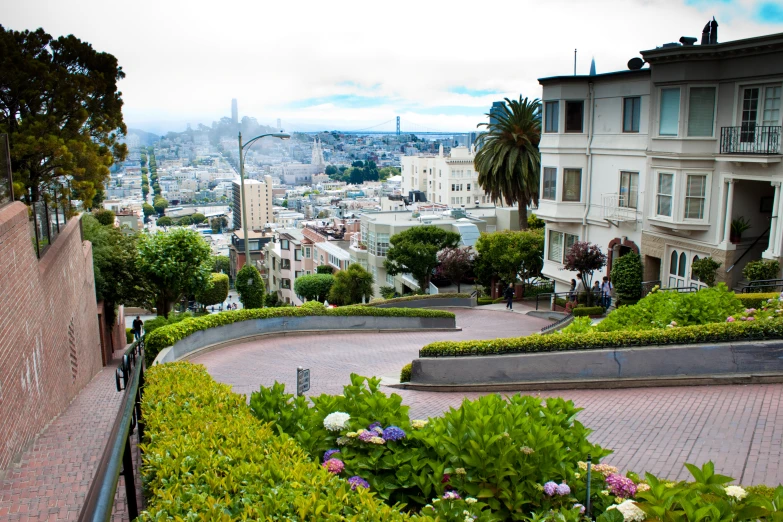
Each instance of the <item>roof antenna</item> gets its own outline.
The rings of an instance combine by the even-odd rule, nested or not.
[[[574,76],[576,76],[576,71],[577,53],[577,49],[575,49],[574,52]]]

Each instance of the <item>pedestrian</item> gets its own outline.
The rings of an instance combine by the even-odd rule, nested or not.
[[[601,287],[599,281],[595,280],[592,288],[593,298],[593,302],[600,306],[602,305]]]
[[[504,297],[507,301],[506,309],[512,312],[513,308],[512,303],[513,303],[514,293],[513,283],[509,283],[508,287],[504,290]]]
[[[139,318],[141,317],[137,315],[136,319],[134,320],[132,324],[134,335],[136,340],[139,340],[141,337],[143,325],[143,321]]]
[[[232,304],[233,310],[237,310],[238,308],[238,307],[237,303],[234,303]]]
[[[582,295],[586,293],[587,289],[586,289],[582,278],[582,274],[578,273],[576,276],[577,280],[576,284],[575,291],[577,298],[577,303]]]
[[[613,285],[610,280],[609,276],[604,276],[603,281],[601,287],[603,298],[603,306],[607,311],[611,305],[613,292]]]
[[[572,279],[569,291],[569,295],[571,302],[576,301],[576,292],[575,294],[576,286],[577,284],[575,279]]]

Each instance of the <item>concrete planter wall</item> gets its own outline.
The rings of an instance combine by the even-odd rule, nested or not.
[[[388,303],[373,304],[373,307],[380,308],[428,308],[451,307],[473,307],[477,306],[477,298],[424,298],[426,299],[403,301],[399,301]]]
[[[488,356],[422,358],[414,360],[412,366],[411,385],[447,386],[452,385],[486,385],[585,382],[644,380],[685,380],[694,378],[761,375],[766,377],[778,375],[783,379],[783,340],[663,346]]]
[[[348,316],[306,316],[304,317],[283,317],[248,320],[199,331],[160,351],[153,364],[172,362],[186,357],[204,349],[231,344],[239,340],[273,334],[337,331],[383,331],[443,329],[456,329],[456,318],[408,317]]]

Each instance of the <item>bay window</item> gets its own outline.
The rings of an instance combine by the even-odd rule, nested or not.
[[[558,132],[559,106],[559,102],[557,101],[545,102],[545,127],[544,132],[549,133],[554,133]]]
[[[659,136],[677,136],[679,127],[680,90],[680,87],[674,88],[665,88],[660,90],[660,113]]]
[[[704,219],[706,193],[707,175],[687,175],[684,219]]]
[[[547,259],[559,263],[564,263],[566,257],[569,251],[575,242],[579,240],[578,236],[557,231],[551,230],[549,232],[549,238]]]
[[[541,199],[554,200],[556,199],[556,187],[557,183],[556,178],[558,169],[546,167],[543,169],[542,190]]]
[[[564,184],[563,182],[563,192],[562,201],[578,202],[581,201],[581,169],[568,169],[568,168],[563,171]]]
[[[714,137],[714,119],[715,111],[716,91],[715,87],[692,87],[689,92],[688,127],[688,137]]]
[[[659,173],[658,178],[656,200],[656,214],[660,216],[672,217],[672,209],[673,189],[674,185],[673,181],[674,175],[670,173]]]

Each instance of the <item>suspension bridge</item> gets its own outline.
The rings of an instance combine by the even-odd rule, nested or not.
[[[475,131],[466,130],[458,131],[450,131],[435,129],[404,120],[399,117],[360,129],[344,130],[334,131],[343,134],[370,135],[389,135],[414,134],[418,136],[424,135],[439,136],[448,136],[465,135]],[[314,135],[324,131],[306,131],[303,133]]]

